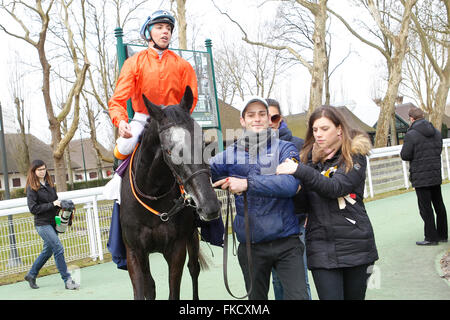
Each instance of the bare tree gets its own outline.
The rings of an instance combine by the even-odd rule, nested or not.
[[[440,130],[442,125],[442,120],[448,95],[450,84],[450,58],[449,41],[450,9],[450,5],[449,1],[439,1],[445,8],[445,16],[442,10],[433,6],[433,3],[426,1],[422,8],[422,15],[418,8],[412,15],[412,19],[417,33],[420,40],[421,47],[434,71],[437,75],[439,79],[439,83],[434,98],[434,106],[428,105],[430,113],[430,119],[434,126]],[[440,12],[441,14],[435,16],[435,12]],[[430,100],[428,103],[432,103]]]
[[[73,34],[69,20],[69,7],[73,2],[60,1],[52,0],[48,1],[36,0],[34,6],[24,1],[10,1],[12,2],[1,1],[0,6],[0,10],[7,13],[22,29],[22,33],[15,33],[9,29],[3,23],[0,23],[0,29],[11,36],[24,41],[32,46],[36,49],[41,67],[42,73],[42,91],[46,112],[50,127],[53,152],[53,157],[55,168],[56,184],[60,192],[67,190],[66,181],[66,173],[63,155],[66,147],[72,138],[75,131],[78,125],[79,107],[79,95],[84,84],[86,73],[89,66],[86,54],[82,66],[79,65],[78,54],[73,45]],[[74,75],[75,79],[68,94],[65,105],[59,114],[55,114],[55,110],[53,106],[51,94],[51,66],[48,59],[45,46],[51,21],[59,15],[50,12],[56,3],[56,9],[60,9],[62,23],[66,27],[67,43],[71,53],[74,70]],[[74,119],[70,128],[64,137],[61,133],[61,123],[67,116],[72,109],[72,104],[74,104]],[[35,26],[30,31],[29,22],[35,19],[40,26],[38,34],[31,33]],[[85,21],[84,1],[81,0],[81,20]],[[31,20],[27,15],[33,15]]]
[[[276,81],[286,70],[292,63],[282,58],[281,52],[260,46],[255,46],[244,43],[238,43],[222,40],[220,46],[215,52],[214,59],[216,81],[218,85],[219,95],[220,99],[230,104],[237,98],[242,100],[248,95],[256,95],[264,97],[268,97],[273,94]],[[259,38],[263,35],[264,25],[260,29]]]
[[[382,42],[381,46],[371,41],[354,30],[346,20],[340,15],[330,9],[327,9],[340,20],[354,36],[364,43],[378,50],[386,59],[388,71],[388,86],[384,97],[381,102],[379,119],[378,120],[375,141],[375,147],[386,147],[390,127],[391,129],[391,137],[395,140],[395,101],[397,97],[402,73],[402,66],[407,49],[407,40],[412,13],[412,9],[417,0],[388,1],[358,0],[370,13],[380,33],[370,32],[374,35]],[[402,11],[399,25],[391,25],[394,21],[389,19],[390,15],[397,11]],[[393,140],[391,144],[397,144]],[[397,30],[397,35],[394,31]]]
[[[265,42],[256,41],[250,39],[247,33],[240,24],[227,13],[222,11],[213,1],[214,6],[218,9],[220,13],[228,17],[230,21],[239,27],[243,35],[243,40],[248,43],[253,45],[262,46],[271,49],[281,51],[286,51],[301,64],[307,68],[311,76],[310,93],[310,97],[308,111],[308,116],[316,108],[322,104],[324,77],[327,59],[326,52],[326,38],[327,4],[327,0],[310,1],[302,0],[295,0],[297,4],[307,9],[314,18],[314,29],[312,37],[313,43],[313,52],[312,63],[300,53],[300,51],[293,48],[292,43],[284,43],[278,45]],[[288,1],[286,0],[278,0],[281,1]]]

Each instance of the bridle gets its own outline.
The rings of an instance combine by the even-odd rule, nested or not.
[[[138,142],[131,156],[129,171],[130,185],[134,196],[139,203],[150,212],[160,217],[161,220],[165,222],[171,217],[186,207],[190,207],[197,208],[193,201],[191,196],[186,192],[184,186],[192,180],[196,176],[200,174],[207,174],[211,178],[210,169],[201,169],[196,171],[184,180],[179,177],[172,165],[169,159],[171,155],[169,150],[165,149],[161,144],[160,146],[163,153],[164,162],[167,164],[172,173],[175,178],[174,184],[172,186],[167,192],[159,196],[152,196],[144,194],[138,187],[135,180],[135,174],[133,171],[134,156],[139,146]],[[154,209],[141,200],[139,196],[152,201],[161,199],[171,194],[177,182],[180,190],[180,197],[176,200],[174,200],[174,204],[170,210],[166,212],[160,212]],[[160,128],[158,134],[160,134],[174,125],[172,122]]]

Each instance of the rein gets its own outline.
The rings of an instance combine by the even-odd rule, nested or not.
[[[248,266],[248,270],[249,274],[250,282],[249,288],[246,295],[239,297],[235,296],[231,291],[229,287],[228,280],[227,272],[228,250],[228,226],[230,221],[231,225],[233,240],[233,248],[236,249],[236,240],[234,228],[233,229],[231,206],[230,193],[231,192],[227,191],[227,209],[225,227],[224,243],[223,252],[223,269],[224,283],[227,290],[229,294],[233,297],[237,299],[243,299],[249,296],[252,290],[253,282],[253,271],[251,253],[251,245],[250,230],[249,221],[248,206],[247,193],[243,191],[244,203],[244,218],[245,222],[246,242],[246,247]]]
[[[129,177],[131,189],[134,196],[137,201],[146,209],[152,213],[160,217],[160,219],[164,222],[168,221],[170,217],[181,211],[183,208],[191,206],[192,207],[197,207],[192,204],[192,199],[190,195],[185,192],[184,185],[197,175],[203,173],[209,174],[209,170],[205,169],[199,170],[195,172],[184,181],[182,181],[177,177],[173,185],[168,192],[160,196],[150,196],[143,193],[138,187],[135,180],[135,175],[133,171],[133,167],[134,157],[139,145],[139,142],[133,151],[130,161],[129,173]],[[160,212],[154,209],[148,205],[139,198],[138,194],[143,197],[149,200],[158,200],[163,198],[170,194],[177,183],[177,179],[180,182],[178,183],[181,195],[177,200],[174,200],[175,204],[168,212]],[[174,174],[173,169],[169,167]]]

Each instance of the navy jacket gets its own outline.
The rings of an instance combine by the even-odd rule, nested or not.
[[[279,134],[279,139],[291,142],[296,146],[298,151],[300,152],[303,146],[304,142],[304,140],[295,136],[293,136],[291,131],[283,121],[278,130]]]
[[[250,156],[248,149],[240,147],[237,142],[230,146],[224,151],[210,159],[212,180],[216,181],[230,176],[247,179],[248,183],[247,193],[252,243],[266,242],[298,234],[300,232],[292,198],[297,192],[299,185],[299,180],[290,175],[276,175],[276,167],[286,159],[291,158],[298,159],[298,152],[295,146],[291,143],[274,138],[272,143],[268,143],[267,148],[260,151],[257,157]],[[239,242],[246,243],[245,232],[243,195],[235,195],[236,216],[234,220],[234,227]]]

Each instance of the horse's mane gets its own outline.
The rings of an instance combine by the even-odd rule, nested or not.
[[[189,116],[182,110],[175,105],[170,105],[168,106],[161,106],[162,109],[167,118],[169,118],[171,123],[175,125],[189,128],[193,128],[193,119]],[[156,130],[156,122],[150,117],[149,117],[145,126],[143,133],[144,134],[145,132],[153,129]]]

